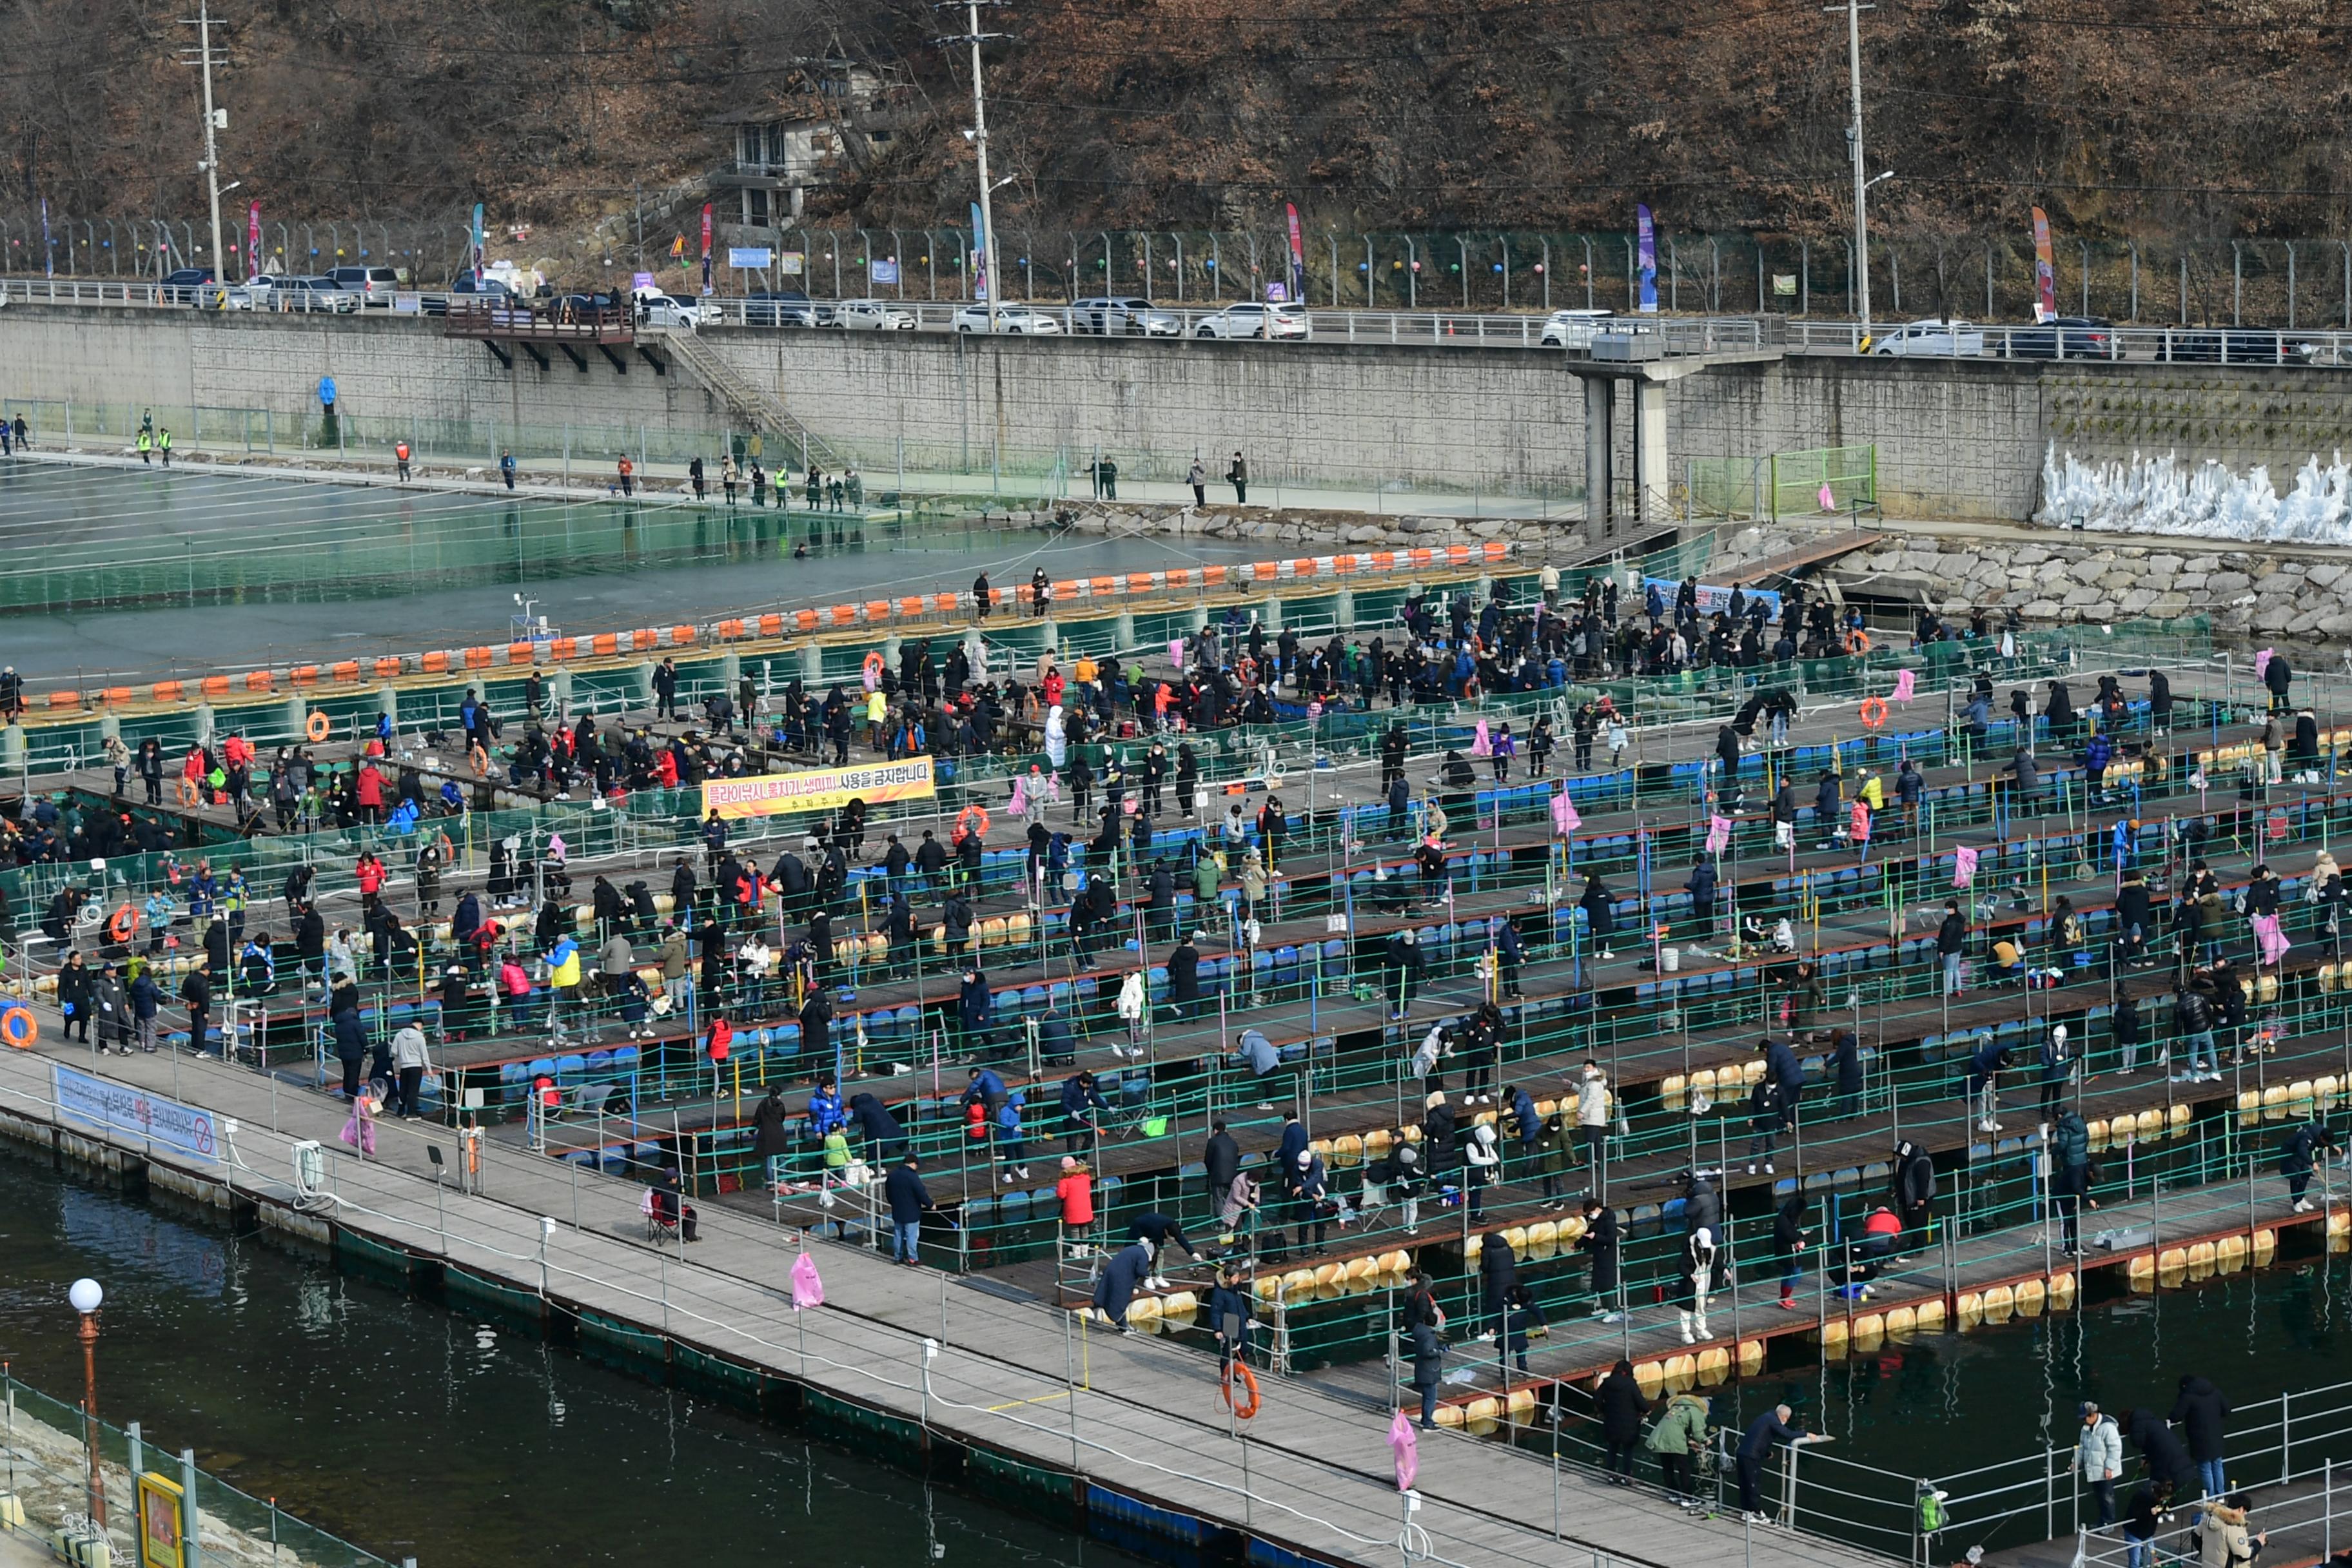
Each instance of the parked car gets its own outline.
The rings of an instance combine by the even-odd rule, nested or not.
[[[639,323],[649,327],[691,331],[723,319],[723,312],[717,304],[691,301],[673,296],[640,293],[633,301]]]
[[[273,308],[281,310],[352,313],[360,310],[362,296],[356,292],[337,289],[327,277],[279,277],[272,289],[271,303]]]
[[[1055,316],[1030,307],[1002,303],[994,309],[994,331],[1001,334],[1048,335],[1060,333],[1063,330],[1061,321]],[[967,305],[956,312],[952,320],[954,330],[960,332],[987,332],[991,331],[990,307],[984,302]]]
[[[378,266],[347,266],[331,268],[326,277],[332,287],[357,294],[365,307],[390,308],[398,285],[398,275],[394,268]]]
[[[2157,344],[2157,356],[2161,362],[2302,365],[2315,363],[2320,356],[2320,346],[2284,331],[2249,329],[2174,329],[2162,334]]]
[[[869,299],[843,301],[833,309],[829,323],[847,330],[868,331],[913,331],[918,324],[914,313],[898,304],[886,300]]]
[[[1547,317],[1540,337],[1542,346],[1589,350],[1593,338],[1602,331],[1647,331],[1647,323],[1618,322],[1612,310],[1602,309],[1572,309],[1553,311]]]
[[[2108,318],[2057,317],[2053,321],[2002,330],[1994,349],[2004,357],[2053,359],[2063,356],[2067,359],[2120,357],[2120,345]]]
[[[746,296],[743,308],[745,323],[751,326],[814,328],[818,323],[818,313],[803,289],[757,290]]]
[[[164,303],[180,304],[195,304],[199,300],[199,290],[216,282],[215,271],[207,267],[174,269],[163,278],[160,286],[160,300]]]
[[[1181,336],[1181,318],[1158,307],[1143,297],[1094,297],[1076,300],[1071,310],[1075,331],[1108,335]]]
[[[485,277],[478,287],[469,270],[458,274],[444,293],[425,293],[420,300],[420,310],[425,315],[446,315],[453,298],[466,305],[484,300],[505,300],[514,298],[512,291],[505,282],[496,278]]]
[[[1926,320],[1890,328],[1874,337],[1868,352],[1874,354],[1919,356],[1979,356],[1985,353],[1986,338],[1982,330],[1967,321]]]
[[[257,274],[247,279],[243,286],[249,295],[263,308],[267,308],[270,296],[278,282],[278,276],[273,274]]]
[[[1232,339],[1284,339],[1305,340],[1312,336],[1304,310],[1286,304],[1240,302],[1202,319],[1193,329],[1197,337]]]

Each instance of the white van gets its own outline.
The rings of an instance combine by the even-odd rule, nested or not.
[[[1981,356],[1987,349],[1984,331],[1964,321],[1941,321],[1927,320],[1890,328],[1874,337],[1868,351],[1873,354],[1959,357]]]

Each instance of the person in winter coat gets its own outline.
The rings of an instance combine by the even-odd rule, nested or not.
[[[871,1093],[862,1091],[851,1098],[847,1107],[847,1117],[861,1131],[865,1144],[863,1154],[869,1163],[877,1165],[905,1151],[908,1141],[903,1128],[887,1108]]]
[[[1707,1175],[1696,1170],[1688,1174],[1685,1184],[1684,1223],[1686,1229],[1707,1228],[1720,1235],[1723,1220],[1722,1198]]]
[[[2252,1562],[2267,1544],[2266,1532],[2249,1532],[2248,1523],[2251,1503],[2245,1493],[2234,1493],[2206,1510],[2200,1526],[2200,1568],[2239,1568]]]
[[[1420,1426],[1423,1429],[1433,1429],[1437,1394],[1442,1378],[1445,1348],[1435,1324],[1423,1320],[1412,1327],[1413,1383],[1421,1401]]]
[[[1617,1307],[1621,1280],[1622,1228],[1615,1211],[1597,1197],[1589,1195],[1583,1200],[1582,1212],[1586,1228],[1576,1246],[1591,1258],[1590,1289],[1592,1297],[1591,1316],[1602,1322],[1616,1322],[1622,1317]]]
[[[2103,1414],[2096,1403],[2084,1402],[2078,1409],[2082,1426],[2078,1434],[2074,1465],[2090,1489],[2098,1510],[2095,1527],[2104,1529],[2116,1521],[2114,1487],[2123,1468],[2123,1447],[2121,1429],[2114,1419]]]
[[[1932,1217],[1936,1186],[1933,1159],[1926,1151],[1907,1140],[1895,1144],[1891,1163],[1890,1197],[1912,1246],[1923,1244]]]
[[[1030,1179],[1025,1157],[1025,1131],[1023,1120],[1026,1099],[1024,1091],[1013,1091],[997,1110],[993,1135],[997,1152],[1003,1168],[1003,1182],[1007,1185]]]
[[[2079,1255],[2080,1210],[2090,1200],[2089,1135],[2086,1122],[2077,1111],[2070,1109],[2061,1114],[2053,1127],[2050,1180],[2053,1205],[2060,1215],[2063,1251],[2070,1257]]]
[[[1089,1168],[1073,1156],[1061,1156],[1055,1188],[1061,1237],[1066,1242],[1084,1236],[1095,1223],[1094,1179]]]
[[[2224,1423],[2232,1411],[2227,1401],[2210,1382],[2199,1374],[2187,1374],[2179,1380],[2178,1396],[2167,1420],[2180,1427],[2205,1497],[2219,1498],[2226,1489],[2224,1449]]]
[[[1213,1122],[1212,1132],[1203,1148],[1204,1188],[1213,1210],[1224,1201],[1240,1169],[1241,1158],[1238,1144],[1230,1132],[1225,1119],[1218,1118]]]
[[[1610,1484],[1622,1487],[1633,1484],[1633,1456],[1641,1439],[1647,1406],[1630,1362],[1621,1359],[1596,1392],[1604,1445],[1604,1469]]]
[[[1784,1121],[1780,1083],[1768,1073],[1751,1087],[1748,1100],[1752,1130],[1748,1146],[1748,1173],[1754,1174],[1758,1173],[1759,1156],[1763,1173],[1773,1174],[1777,1141]]]
[[[1485,1190],[1497,1180],[1500,1164],[1496,1136],[1492,1123],[1477,1122],[1471,1127],[1464,1150],[1467,1169],[1468,1213],[1474,1226],[1482,1218]]]
[[[1245,1363],[1251,1345],[1251,1330],[1255,1323],[1254,1297],[1244,1268],[1230,1264],[1219,1267],[1215,1285],[1209,1296],[1209,1322],[1218,1344],[1221,1374],[1227,1373],[1237,1355]]]
[[[1479,1264],[1483,1314],[1493,1326],[1480,1334],[1481,1341],[1501,1339],[1506,1331],[1510,1293],[1517,1282],[1517,1256],[1504,1236],[1499,1233],[1483,1238]]]
[[[2128,1411],[2119,1421],[2126,1440],[2138,1451],[2152,1479],[2170,1484],[2174,1496],[2194,1496],[2200,1486],[2199,1469],[2163,1416],[2150,1407]]]
[[[1840,1119],[1850,1119],[1860,1112],[1864,1079],[1858,1036],[1853,1029],[1841,1029],[1835,1037],[1832,1068]]]
[[[2170,1522],[2169,1502],[2175,1489],[2170,1479],[2149,1476],[2134,1489],[2121,1532],[2126,1546],[2127,1568],[2154,1568],[2156,1559],[2153,1542],[2159,1531]]]
[[[1978,1130],[1986,1132],[1999,1131],[2001,1127],[1994,1116],[1998,1107],[1999,1074],[2009,1066],[2010,1048],[1997,1039],[1987,1038],[1969,1058],[1967,1086],[1969,1098],[1976,1102],[1979,1112]]]
[[[906,1266],[918,1266],[920,1222],[923,1215],[933,1208],[932,1199],[919,1175],[917,1157],[910,1151],[885,1179],[885,1197],[889,1208],[893,1228],[893,1260]]]
[[[2280,1171],[2288,1182],[2293,1201],[2293,1213],[2307,1213],[2314,1206],[2305,1195],[2315,1170],[2315,1159],[2324,1151],[2341,1149],[2343,1143],[2324,1121],[2314,1120],[2292,1131],[2281,1148]]]
[[[71,954],[58,973],[56,994],[64,1019],[63,1038],[71,1039],[79,1027],[80,1041],[89,1043],[95,979],[82,954],[77,951]]]
[[[1122,1335],[1132,1331],[1127,1322],[1128,1309],[1151,1268],[1152,1258],[1150,1247],[1139,1240],[1120,1249],[1103,1268],[1091,1299],[1094,1306]]]
[[[1602,883],[1597,870],[1590,873],[1577,906],[1585,913],[1596,959],[1613,960],[1611,941],[1613,931],[1613,898]]]
[[[2041,1050],[2042,1084],[2039,1106],[2041,1114],[2046,1118],[2063,1103],[2068,1089],[2074,1081],[2080,1064],[2080,1057],[2074,1046],[2068,1027],[2062,1024],[2052,1026]]]
[[[788,1131],[788,1117],[778,1087],[771,1085],[764,1097],[755,1109],[753,1120],[754,1152],[771,1185],[775,1184],[782,1175],[779,1162],[791,1153],[791,1142]]]
[[[1969,926],[1958,900],[1948,900],[1946,912],[1939,926],[1937,940],[1937,951],[1943,966],[1943,994],[1948,996],[1964,994],[1965,960]]]
[[[1167,962],[1168,985],[1167,994],[1171,1017],[1177,1020],[1190,1019],[1197,1014],[1201,994],[1199,981],[1200,944],[1205,934],[1196,930],[1171,952]]]
[[[347,1005],[339,1007],[331,1019],[335,1052],[342,1068],[341,1096],[348,1100],[361,1092],[361,1069],[367,1047],[366,1033],[359,1016],[356,992],[345,994]]]
[[[1803,1274],[1803,1261],[1808,1232],[1806,1227],[1811,1200],[1801,1190],[1783,1202],[1776,1213],[1773,1232],[1774,1264],[1780,1275],[1779,1305],[1785,1310],[1796,1310],[1794,1295],[1795,1286]]]
[[[1663,1487],[1678,1506],[1687,1510],[1697,1506],[1691,1481],[1695,1458],[1706,1451],[1709,1432],[1708,1404],[1704,1397],[1686,1392],[1671,1396],[1645,1444],[1659,1464]]]

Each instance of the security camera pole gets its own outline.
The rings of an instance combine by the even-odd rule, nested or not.
[[[1845,0],[1843,6],[1825,6],[1824,10],[1844,9],[1848,19],[1851,100],[1851,121],[1848,130],[1854,188],[1854,216],[1858,273],[1858,311],[1861,336],[1866,338],[1870,332],[1871,310],[1867,243],[1866,193],[1870,181],[1866,181],[1863,127],[1858,26],[1860,10],[1875,8],[1854,0]]]
[[[214,104],[208,0],[205,1],[194,21],[183,18],[183,25],[194,25],[199,29],[198,60],[202,74],[205,153],[202,167],[207,177],[210,200],[212,253],[216,283],[225,287],[230,276],[223,252],[220,214],[220,188],[215,132],[226,125],[226,111],[216,110]]]
[[[975,147],[981,221],[981,269],[985,290],[989,333],[997,332],[1000,286],[988,159],[988,134],[985,120],[982,50],[982,42],[1006,36],[980,32],[979,13],[982,0],[964,0],[969,31],[964,37],[940,39],[941,45],[966,43],[970,47],[974,118],[967,137]],[[1002,0],[985,0],[990,5],[999,4]]]

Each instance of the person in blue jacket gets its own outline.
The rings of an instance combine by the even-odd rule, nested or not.
[[[910,1151],[885,1179],[885,1198],[889,1207],[893,1228],[892,1259],[907,1267],[919,1265],[919,1227],[923,1214],[934,1208],[931,1197],[919,1173],[917,1156]]]
[[[983,973],[976,966],[963,974],[959,996],[959,1017],[963,1034],[965,1048],[974,1052],[986,1050],[992,1039],[993,997]]]

